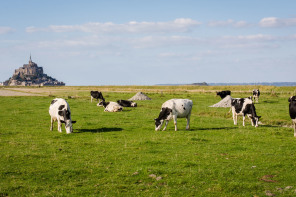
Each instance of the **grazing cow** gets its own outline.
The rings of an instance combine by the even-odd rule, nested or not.
[[[216,92],[216,95],[221,97],[221,99],[224,99],[227,95],[231,95],[231,91],[227,90],[225,91]]]
[[[98,103],[97,106],[102,106],[106,109],[103,111],[112,112],[118,112],[123,110],[123,107],[117,103],[115,102],[111,102],[113,101],[109,102],[102,101]]]
[[[247,115],[251,120],[252,126],[258,127],[258,123],[259,119],[261,116],[257,116],[255,107],[251,98],[251,97],[247,98],[233,98],[231,101],[231,106],[233,117],[234,125],[237,125],[237,116],[239,115],[243,116],[243,126],[245,126],[245,115]]]
[[[93,99],[93,98],[97,100],[97,102],[99,98],[99,102],[101,100],[105,101],[105,100],[101,92],[97,91],[92,91],[90,92],[91,96],[91,103]]]
[[[294,137],[296,137],[296,96],[292,96],[287,100],[290,102],[289,105],[289,113],[292,120],[294,131]]]
[[[137,107],[137,103],[133,102],[134,101],[122,100],[118,100],[117,103],[122,106],[125,107]]]
[[[155,130],[158,131],[160,130],[165,120],[166,122],[163,131],[166,130],[169,120],[174,119],[175,131],[177,131],[177,118],[185,118],[187,119],[187,123],[186,130],[190,129],[190,117],[193,104],[192,100],[186,99],[172,99],[163,103],[161,111],[158,118],[154,119],[155,121]]]
[[[53,128],[53,122],[56,121],[58,122],[58,131],[61,132],[62,132],[61,126],[64,122],[66,131],[68,134],[73,132],[72,124],[76,123],[76,121],[72,121],[71,118],[71,113],[69,105],[66,100],[65,100],[61,98],[55,98],[55,99],[51,101],[51,104],[49,108],[49,113],[51,117],[51,125],[50,129],[52,132]]]
[[[258,104],[259,100],[260,93],[259,89],[254,89],[253,92],[254,103],[256,101]]]

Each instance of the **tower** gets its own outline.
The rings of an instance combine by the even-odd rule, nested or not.
[[[29,64],[32,64],[31,53],[30,54]]]

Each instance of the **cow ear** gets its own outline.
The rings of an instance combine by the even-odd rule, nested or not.
[[[291,96],[288,100],[288,102],[291,102],[292,101]]]
[[[60,116],[64,116],[64,111],[58,111],[58,113]]]
[[[76,123],[76,121],[72,121],[72,124]]]
[[[261,118],[261,116],[256,116],[259,118],[257,119]]]
[[[61,123],[65,123],[65,121],[61,120],[60,121]]]

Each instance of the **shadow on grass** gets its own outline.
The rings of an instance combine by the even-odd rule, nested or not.
[[[261,102],[264,103],[268,103],[272,104],[275,103],[279,103],[279,101],[268,100],[264,100],[264,101]],[[254,104],[258,104],[260,103],[256,103]]]
[[[273,125],[260,125],[257,127],[261,127],[274,128],[279,128],[283,126]]]
[[[210,128],[196,128],[196,130],[225,130],[238,129],[235,127],[215,127],[217,128],[212,127]]]
[[[90,129],[76,129],[78,130],[74,133],[82,133],[87,132],[96,133],[111,132],[118,132],[124,130],[121,128],[110,128],[102,127],[104,128]]]

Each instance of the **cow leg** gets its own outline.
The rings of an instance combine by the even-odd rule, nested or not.
[[[245,126],[245,115],[243,115],[243,126]]]
[[[61,128],[62,124],[60,120],[58,118],[58,131],[61,132],[62,132],[62,129]]]
[[[177,131],[177,116],[175,115],[173,115],[173,118],[175,127],[175,131]]]
[[[237,125],[237,114],[233,111],[235,110],[232,110],[233,116],[234,125]]]
[[[165,125],[163,129],[163,131],[165,131],[168,124],[169,120],[166,120]]]
[[[186,131],[187,130],[191,129],[190,128],[190,114],[189,114],[186,119],[187,119]]]
[[[294,137],[296,137],[296,120],[293,121],[294,133]]]
[[[51,124],[50,131],[54,130],[53,129],[53,118],[51,118]]]
[[[252,126],[254,126],[254,123],[252,117],[251,119],[251,115],[247,115],[248,117],[251,121]]]
[[[91,103],[93,99],[93,98],[91,95]]]
[[[257,126],[259,125],[254,125],[253,119],[251,118],[250,117],[251,121],[252,126],[258,127]]]

